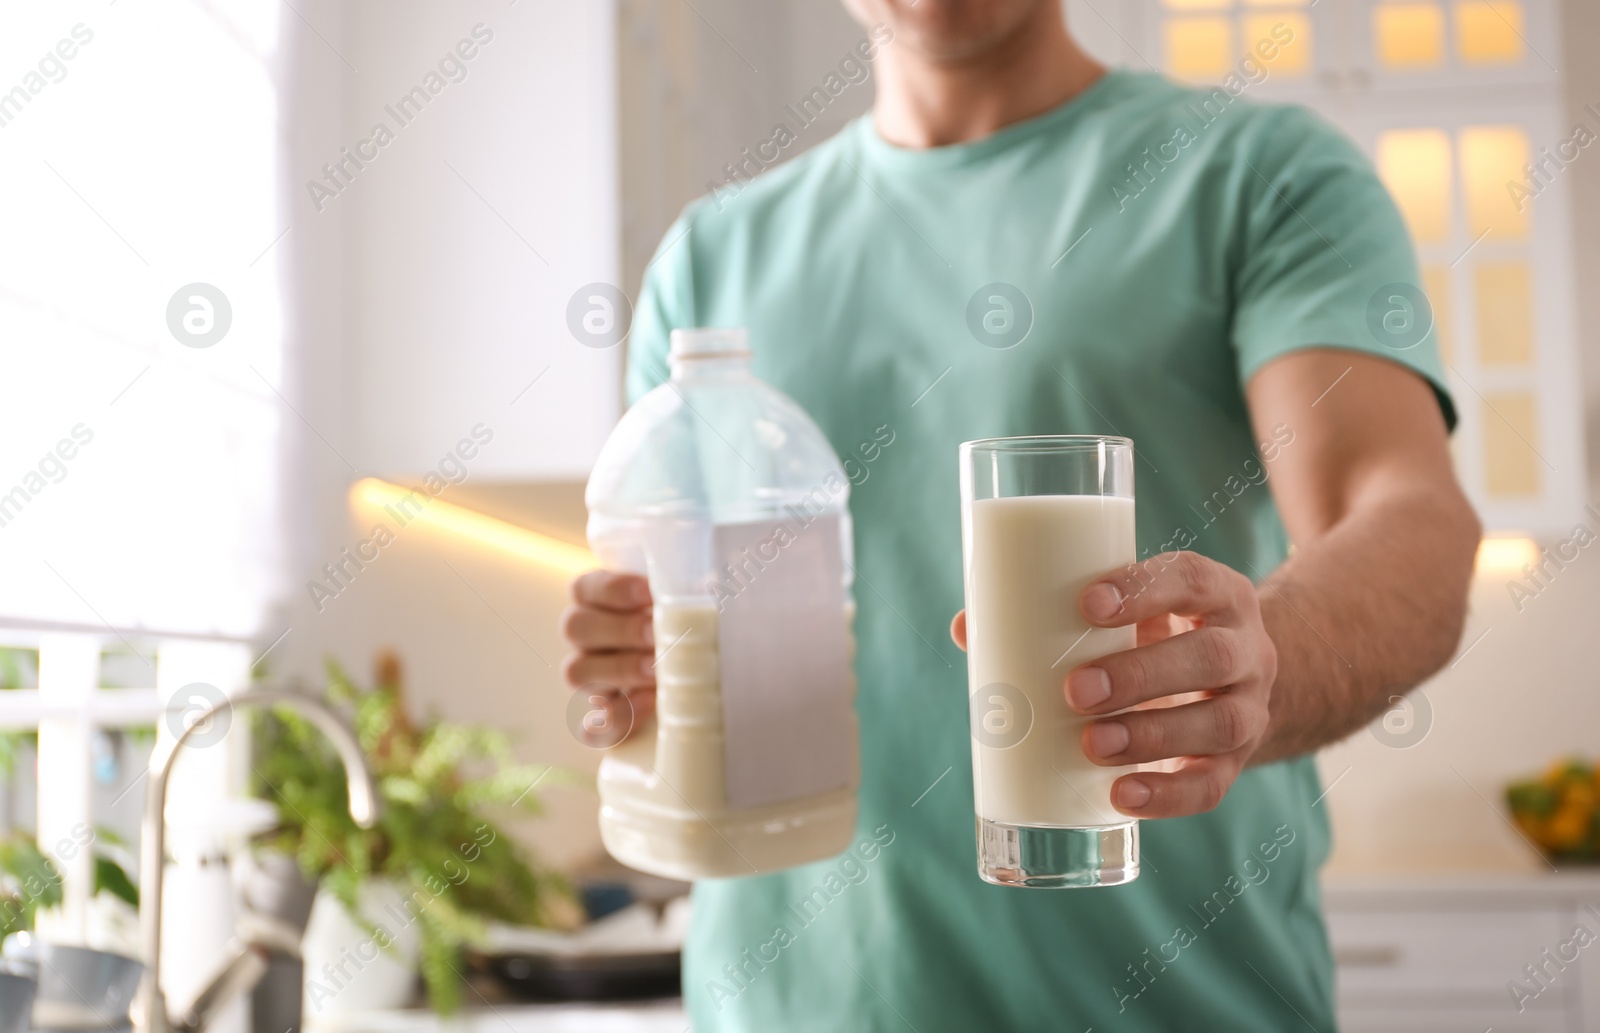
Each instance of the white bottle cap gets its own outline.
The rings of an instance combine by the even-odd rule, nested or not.
[[[730,328],[696,328],[676,329],[671,332],[669,359],[674,360],[740,358],[750,357],[751,353],[748,342],[748,333],[744,327]]]

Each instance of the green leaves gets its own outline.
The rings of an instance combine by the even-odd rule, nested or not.
[[[38,663],[38,651],[0,646],[0,691],[19,689],[32,682],[36,685],[36,674]],[[30,746],[36,747],[37,731],[0,731],[0,776],[10,778],[15,772],[18,760],[22,757],[25,749]]]
[[[109,858],[98,854],[94,860],[94,893],[108,892],[136,909],[139,905],[139,894],[138,889],[121,866]]]
[[[38,908],[56,906],[62,899],[60,875],[53,863],[41,852],[31,836],[14,830],[0,845],[0,870],[6,875],[4,891],[0,895],[0,928],[6,936],[15,931],[32,929]]]

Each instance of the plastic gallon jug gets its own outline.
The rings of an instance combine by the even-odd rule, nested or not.
[[[829,857],[845,849],[856,822],[859,763],[853,663],[849,481],[825,436],[795,401],[751,375],[748,339],[743,329],[674,330],[671,338],[669,379],[628,410],[604,446],[587,485],[588,539],[605,568],[646,574],[652,591],[657,699],[655,715],[606,753],[599,770],[600,828],[607,851],[629,867],[673,878],[733,877],[764,873]]]

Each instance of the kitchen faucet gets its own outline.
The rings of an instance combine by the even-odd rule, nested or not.
[[[250,688],[203,710],[183,731],[159,744],[151,757],[141,838],[140,904],[141,935],[145,973],[136,1026],[143,1033],[199,1033],[222,1004],[253,986],[267,969],[266,949],[252,943],[240,947],[182,1016],[169,1016],[160,986],[161,918],[165,844],[165,802],[170,771],[178,750],[195,730],[219,711],[243,705],[285,705],[303,712],[332,742],[340,756],[347,778],[350,815],[359,827],[370,828],[377,818],[379,802],[375,784],[353,731],[331,706],[307,696],[279,689]]]

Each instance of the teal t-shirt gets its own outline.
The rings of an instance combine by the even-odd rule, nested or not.
[[[1117,432],[1135,439],[1139,554],[1185,546],[1261,579],[1285,558],[1287,543],[1259,453],[1295,448],[1289,424],[1258,444],[1249,426],[1242,385],[1265,363],[1295,349],[1326,345],[1385,356],[1429,378],[1449,411],[1431,335],[1416,341],[1392,284],[1419,284],[1407,233],[1389,196],[1356,148],[1308,112],[1183,89],[1154,76],[1117,70],[1065,105],[973,143],[912,152],[887,144],[864,118],[802,158],[694,203],[665,237],[647,275],[631,333],[628,390],[635,399],[665,376],[668,332],[678,326],[748,326],[755,374],[795,398],[819,424],[850,471],[855,538],[861,778],[857,844],[840,858],[772,875],[697,883],[683,986],[695,1031],[897,1031],[977,1033],[1139,1030],[1272,1031],[1333,1028],[1332,964],[1319,908],[1318,873],[1330,843],[1317,775],[1309,757],[1248,769],[1214,812],[1142,824],[1144,873],[1133,884],[1109,889],[1027,890],[986,885],[976,876],[966,665],[946,629],[963,602],[956,446],[969,438]]]

